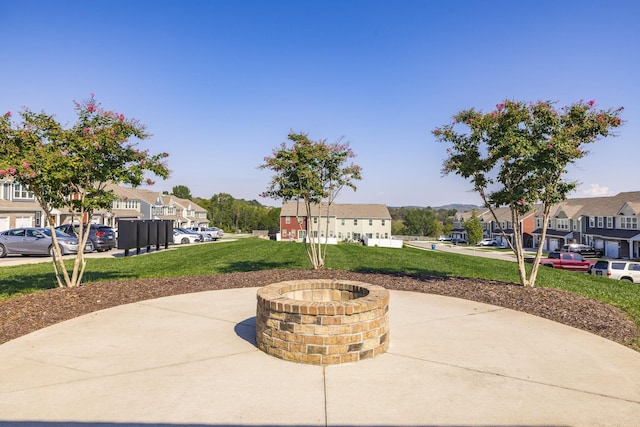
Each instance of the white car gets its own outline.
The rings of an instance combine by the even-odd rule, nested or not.
[[[202,238],[197,234],[192,233],[188,233],[175,229],[173,230],[174,238],[174,244],[186,244],[200,242]]]
[[[490,238],[484,238],[486,239],[482,239],[478,244],[478,246],[498,246],[499,244],[499,243],[496,239]]]

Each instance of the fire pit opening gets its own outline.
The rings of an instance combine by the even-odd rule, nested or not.
[[[389,292],[383,287],[362,282],[324,279],[298,280],[276,283],[260,288],[257,294],[256,337],[258,349],[281,359],[310,364],[336,364],[356,361],[376,356],[386,351],[389,345],[389,325],[388,316]]]

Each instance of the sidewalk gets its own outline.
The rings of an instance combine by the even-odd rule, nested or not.
[[[77,318],[0,345],[0,427],[105,426],[295,426],[512,425],[633,426],[640,421],[640,353],[586,332],[534,316],[476,302],[426,294],[391,291],[390,314],[390,349],[383,355],[356,363],[323,367],[287,362],[264,354],[255,347],[256,287],[174,296],[117,307]]]

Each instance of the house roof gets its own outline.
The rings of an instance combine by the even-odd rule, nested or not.
[[[340,218],[367,218],[386,219],[391,220],[391,216],[386,205],[382,204],[338,204],[334,203],[329,206],[329,216]],[[306,216],[306,211],[303,203],[293,202],[283,203],[280,216]],[[315,204],[311,206],[311,216],[325,216],[327,213],[326,204],[321,205]]]
[[[640,191],[636,192],[626,192],[620,193],[614,196],[606,197],[598,197],[582,199],[586,201],[582,209],[577,214],[577,216],[615,216],[624,205],[626,203],[635,203],[640,202]]]

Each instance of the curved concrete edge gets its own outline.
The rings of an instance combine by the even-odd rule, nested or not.
[[[36,423],[49,427],[61,423],[106,423],[113,426],[142,424],[273,425],[637,425],[640,414],[640,353],[586,332],[537,317],[481,303],[426,294],[391,291],[390,312],[390,347],[385,354],[357,363],[324,367],[287,362],[264,354],[255,348],[256,288],[214,291],[169,297],[117,307],[77,318],[0,345],[0,426]]]

